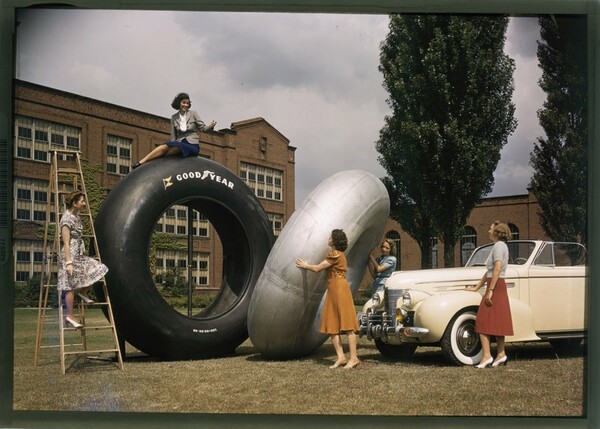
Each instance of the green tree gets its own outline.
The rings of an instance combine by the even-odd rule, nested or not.
[[[500,158],[500,151],[516,127],[512,102],[514,62],[503,51],[508,18],[503,16],[433,15],[391,15],[387,38],[381,43],[380,68],[384,78],[384,86],[389,94],[388,103],[392,112],[387,116],[376,145],[380,162],[387,172],[385,180],[392,199],[392,215],[421,247],[423,268],[429,265],[430,238],[437,235],[444,243],[444,266],[454,266],[454,249],[470,213],[481,198],[491,191],[494,182],[493,173]]]
[[[538,117],[546,135],[537,139],[529,163],[534,169],[530,186],[539,201],[541,225],[548,236],[557,241],[577,241],[587,244],[587,182],[588,178],[587,155],[587,30],[585,18],[553,16],[544,16],[539,18],[541,34],[537,55],[542,71],[542,76],[539,82],[547,97],[542,109],[538,110]]]
[[[168,293],[170,297],[179,297],[187,294],[188,285],[186,279],[183,274],[183,269],[176,267],[168,268],[164,274],[164,290]]]

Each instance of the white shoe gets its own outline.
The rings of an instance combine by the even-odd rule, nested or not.
[[[71,325],[75,328],[78,329],[83,327],[83,325],[73,320],[68,317],[66,317],[66,322]]]
[[[86,296],[81,293],[77,293],[77,294],[82,301],[87,304],[90,304],[95,302],[95,301]]]
[[[492,367],[493,368],[495,368],[500,365],[506,365],[507,363],[507,356],[505,355],[504,357],[497,360],[493,362]]]
[[[480,362],[479,364],[474,367],[478,369],[483,369],[487,367],[488,365],[492,364],[493,360],[493,357],[491,357],[485,361]]]

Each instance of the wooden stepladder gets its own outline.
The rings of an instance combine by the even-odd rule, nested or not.
[[[62,241],[59,226],[60,215],[64,210],[64,196],[76,189],[83,193],[86,204],[79,214],[84,226],[83,240],[89,240],[88,251],[91,257],[100,261],[99,251],[82,170],[80,152],[75,151],[50,149],[51,163],[48,198],[44,234],[44,248],[45,254],[41,276],[34,365],[38,366],[41,350],[47,348],[60,348],[61,373],[66,374],[66,360],[68,356],[82,357],[86,359],[94,359],[95,355],[114,354],[119,366],[123,370],[123,361],[105,279],[103,277],[97,284],[102,289],[94,303],[86,303],[78,299],[76,307],[78,319],[84,326],[78,329],[70,327],[65,321],[63,294],[57,288],[58,259]],[[45,325],[49,322],[58,323],[58,342],[51,332],[45,332]],[[58,316],[49,299],[49,291],[56,288],[58,299]],[[86,319],[86,310],[92,307],[102,310],[104,315],[88,311],[88,315],[97,316]],[[98,336],[87,335],[88,331],[98,333]]]

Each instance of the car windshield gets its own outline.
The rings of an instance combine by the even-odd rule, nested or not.
[[[509,253],[509,264],[523,265],[529,259],[535,247],[535,243],[523,241],[515,241],[511,242],[507,242]],[[485,266],[485,263],[493,247],[493,243],[476,249],[467,262],[465,266]]]

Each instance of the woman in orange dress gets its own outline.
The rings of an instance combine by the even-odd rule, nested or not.
[[[486,262],[486,271],[476,286],[467,286],[467,290],[476,292],[486,283],[486,292],[481,300],[476,319],[475,331],[479,334],[483,352],[481,362],[475,367],[481,369],[490,365],[494,367],[507,363],[507,357],[505,351],[505,336],[513,335],[513,329],[510,306],[505,279],[505,272],[509,257],[508,247],[506,243],[511,237],[510,229],[506,223],[496,221],[490,226],[489,235],[494,244]],[[491,354],[490,336],[496,336],[497,354],[495,361]]]
[[[304,260],[297,258],[295,262],[297,267],[315,272],[327,270],[327,292],[323,308],[320,327],[320,333],[329,334],[337,356],[336,362],[330,368],[336,368],[343,365],[346,370],[357,367],[360,362],[357,356],[357,344],[356,333],[359,328],[350,286],[346,278],[347,262],[344,252],[347,248],[348,241],[343,229],[334,229],[328,239],[328,244],[331,248],[327,258],[317,265],[310,265]],[[343,333],[347,335],[350,356],[347,360],[343,350],[340,336]]]

